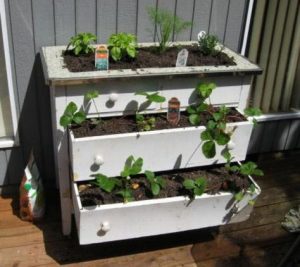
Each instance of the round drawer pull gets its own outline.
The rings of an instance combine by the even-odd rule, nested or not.
[[[109,100],[112,102],[116,102],[118,99],[118,94],[114,93],[111,93],[109,96]]]
[[[229,150],[233,150],[234,149],[236,145],[233,141],[229,141],[227,145],[227,147]]]
[[[110,223],[107,221],[105,221],[101,223],[101,231],[105,232],[105,233],[109,231],[110,229]]]
[[[102,156],[100,155],[95,155],[94,160],[94,164],[100,166],[104,164],[104,160]]]

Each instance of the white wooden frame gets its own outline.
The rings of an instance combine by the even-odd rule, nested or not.
[[[0,138],[0,148],[6,148],[19,145],[19,138],[17,130],[18,128],[18,116],[16,106],[15,96],[14,91],[14,87],[12,69],[10,54],[9,38],[7,24],[7,20],[5,10],[5,4],[4,0],[0,0],[0,16],[2,31],[3,43],[5,59],[5,64],[7,75],[8,89],[11,111],[13,131],[14,133],[14,138]]]

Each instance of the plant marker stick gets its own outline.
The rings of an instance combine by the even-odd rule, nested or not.
[[[95,52],[95,65],[96,69],[101,70],[108,70],[109,64],[109,53],[108,49],[106,45],[100,45],[96,47]]]
[[[169,123],[173,125],[177,125],[180,119],[180,101],[175,97],[174,97],[170,99],[168,103],[168,108],[167,119]]]

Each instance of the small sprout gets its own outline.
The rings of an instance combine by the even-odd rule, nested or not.
[[[136,116],[136,120],[137,126],[140,132],[141,131],[149,131],[155,128],[155,121],[156,123],[155,117],[153,117],[145,118],[145,116],[141,114],[137,113]]]
[[[196,196],[201,196],[205,191],[207,183],[206,184],[206,179],[202,177],[200,177],[195,180],[189,179],[185,179],[185,181],[183,183],[184,188],[188,190],[191,194],[193,199]]]
[[[244,109],[244,113],[247,118],[249,117],[254,117],[251,119],[253,120],[252,121],[255,127],[257,124],[257,120],[255,119],[254,116],[260,116],[262,115],[262,111],[258,108],[255,108],[252,107]]]
[[[158,195],[161,189],[166,187],[166,182],[163,178],[159,176],[154,176],[156,175],[152,172],[148,170],[146,170],[145,173],[146,176],[148,181],[149,181],[151,187],[151,191],[154,196]]]
[[[200,37],[199,35],[198,43],[200,51],[203,55],[207,56],[212,55],[210,56],[215,56],[215,55],[220,52],[216,49],[218,42],[218,40],[217,36],[204,33]]]
[[[86,120],[86,114],[82,111],[76,111],[78,110],[77,106],[74,102],[70,102],[67,106],[65,110],[63,115],[60,118],[60,125],[64,127],[65,129],[68,125],[75,124],[80,125],[82,122]]]
[[[127,56],[131,58],[135,58],[137,53],[136,49],[137,47],[136,36],[132,34],[123,33],[120,33],[116,34],[112,34],[109,39],[108,41],[111,57],[112,57],[114,61],[119,61],[127,57]]]
[[[94,48],[91,45],[91,43],[96,41],[97,39],[96,35],[95,35],[91,33],[79,33],[75,36],[71,37],[70,41],[66,49],[67,51],[71,45],[72,47],[71,51],[76,55],[76,56],[84,54],[89,54],[90,52],[94,52]]]
[[[110,193],[111,192],[115,189],[116,186],[121,186],[121,182],[119,179],[112,177],[108,177],[102,174],[96,174],[96,180],[92,182],[94,184],[102,189],[106,192]]]

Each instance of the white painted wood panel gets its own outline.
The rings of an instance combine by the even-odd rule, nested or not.
[[[233,194],[222,192],[216,195],[212,195],[204,194],[191,202],[187,197],[178,197],[149,200],[132,202],[125,204],[122,203],[82,208],[76,182],[72,185],[74,210],[80,244],[100,243],[104,242],[149,236],[183,231],[208,227],[246,220],[249,216],[252,209],[248,203],[250,199],[255,200],[260,193],[260,188],[256,184],[256,192],[252,195],[246,194],[241,202],[235,203]],[[231,211],[236,203],[239,212],[233,216]],[[110,228],[107,232],[102,230],[103,223]]]
[[[152,111],[156,109],[160,109],[167,110],[168,100],[175,96],[180,100],[183,111],[188,106],[196,102],[197,96],[195,92],[195,88],[199,82],[207,82],[212,81],[216,83],[217,87],[211,95],[210,100],[213,105],[223,105],[237,107],[241,99],[242,92],[247,85],[243,85],[243,77],[217,77],[213,79],[201,79],[192,77],[157,78],[130,79],[126,81],[120,80],[105,80],[93,85],[76,86],[68,87],[67,92],[67,103],[72,101],[76,103],[78,107],[84,106],[90,117],[97,116],[95,107],[92,102],[89,106],[84,101],[84,94],[91,90],[97,90],[101,95],[95,100],[97,108],[102,117],[131,113],[135,113],[138,107],[142,106],[145,111]],[[134,94],[139,91],[145,91],[149,93],[157,92],[166,97],[166,102],[162,104],[150,104],[145,103],[146,97]],[[118,100],[115,102],[110,101],[110,95],[113,93],[118,95]],[[247,91],[243,98],[248,96],[249,91]],[[251,81],[248,78],[246,82]]]
[[[193,127],[134,133],[109,135],[105,136],[80,138],[75,139],[72,132],[70,138],[70,156],[73,168],[73,176],[74,180],[78,181],[91,179],[91,175],[99,172],[109,176],[118,176],[122,170],[125,162],[128,156],[141,157],[144,159],[144,163],[143,170],[161,171],[214,164],[220,163],[224,163],[224,159],[220,154],[224,146],[217,146],[217,152],[215,157],[211,159],[207,159],[202,153],[200,135],[205,129],[202,125],[201,127]],[[248,145],[253,125],[249,122],[241,122],[237,123],[232,123],[228,124],[228,128],[236,127],[231,139],[234,142],[235,146],[232,152],[235,161],[245,159]],[[104,162],[101,166],[95,164],[93,159],[97,156],[102,157]]]

